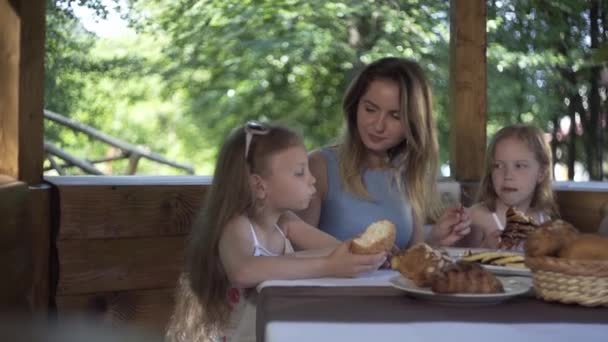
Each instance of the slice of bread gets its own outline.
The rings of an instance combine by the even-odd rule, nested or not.
[[[351,246],[351,252],[355,254],[373,254],[381,252],[387,252],[391,250],[395,242],[396,236],[396,229],[394,224],[387,220],[383,220],[372,223],[368,226],[361,236],[353,240]]]

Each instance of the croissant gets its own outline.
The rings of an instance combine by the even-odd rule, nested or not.
[[[404,251],[402,251],[392,257],[391,262],[391,267],[398,270],[401,274],[410,279],[418,286],[423,287],[429,286],[431,280],[434,275],[453,262],[451,258],[445,251],[441,250],[435,249],[424,243],[419,243]]]
[[[495,276],[478,264],[474,263],[460,261],[447,267],[444,271],[439,273],[434,276],[431,282],[431,288],[434,292],[441,293],[474,293],[478,294],[491,293],[503,293],[504,289],[501,282]]]

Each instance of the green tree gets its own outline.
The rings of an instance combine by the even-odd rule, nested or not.
[[[608,6],[605,2],[596,1],[534,0],[502,1],[489,1],[488,9],[489,45],[488,54],[489,86],[488,91],[490,124],[495,127],[514,122],[534,122],[553,134],[552,145],[556,159],[568,165],[568,179],[574,179],[574,161],[579,160],[584,163],[591,179],[599,180],[603,178],[602,165],[603,153],[606,149],[605,136],[606,124],[606,84],[601,85],[601,70],[606,68],[606,59],[600,60],[593,58],[600,45],[605,42],[608,36],[606,19]],[[561,132],[560,123],[565,116],[572,123],[568,132]]]
[[[212,145],[217,145],[231,128],[249,119],[285,121],[298,126],[304,134],[310,147],[330,143],[338,134],[342,120],[340,107],[342,95],[349,80],[360,65],[382,56],[395,55],[413,58],[420,61],[436,83],[437,107],[445,117],[447,60],[447,3],[443,1],[427,2],[411,1],[251,1],[230,0],[224,1],[175,2],[171,1],[133,1],[134,12],[141,13],[141,17],[133,19],[143,32],[168,36],[171,42],[163,49],[169,63],[160,70],[167,84],[167,97],[175,92],[184,93],[188,107],[183,110],[193,116]]]
[[[446,146],[449,129],[448,110],[448,1],[389,0],[327,1],[283,0],[268,1],[210,0],[203,1],[129,0],[126,14],[138,33],[137,38],[107,41],[88,34],[74,21],[69,8],[75,1],[50,1],[49,21],[47,103],[51,108],[134,142],[149,146],[174,158],[187,158],[196,165],[207,165],[198,172],[208,172],[218,146],[229,130],[248,119],[283,121],[299,127],[311,148],[332,142],[339,132],[342,120],[340,106],[342,94],[351,78],[362,65],[382,56],[395,55],[419,60],[433,82],[441,145]],[[555,158],[568,165],[572,178],[575,160],[583,161],[593,179],[601,179],[606,121],[606,69],[607,1],[531,0],[489,0],[488,5],[488,133],[492,134],[501,126],[517,122],[532,122],[552,133]],[[107,11],[102,0],[91,1],[79,0],[103,16]],[[82,138],[62,133],[60,138],[85,150]],[[560,132],[560,122],[567,117],[581,125],[572,125],[571,132]],[[447,148],[442,148],[442,161],[448,161]]]

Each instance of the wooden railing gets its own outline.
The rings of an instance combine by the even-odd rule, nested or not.
[[[134,145],[100,131],[92,127],[79,122],[70,118],[45,109],[44,112],[44,118],[78,132],[83,133],[94,139],[116,148],[122,152],[119,155],[106,158],[102,158],[94,160],[86,160],[78,158],[61,149],[51,142],[45,140],[44,145],[47,158],[52,166],[44,171],[54,169],[61,175],[65,174],[64,168],[74,166],[79,168],[88,174],[95,175],[104,175],[101,171],[95,167],[95,164],[110,162],[122,159],[128,159],[129,163],[128,167],[127,174],[132,175],[136,174],[138,163],[141,158],[145,158],[161,164],[167,165],[177,169],[182,170],[191,175],[195,173],[192,166],[172,161],[144,147]],[[56,161],[55,157],[62,159],[63,165]]]
[[[169,177],[109,176],[82,176],[78,177],[47,177],[46,181],[52,184],[52,206],[53,210],[52,247],[56,252],[51,260],[51,269],[58,269],[51,281],[51,301],[59,317],[76,312],[86,312],[113,322],[126,322],[150,328],[158,332],[162,331],[173,308],[173,296],[174,286],[182,266],[185,240],[193,220],[204,199],[205,194],[211,181],[210,177],[183,176]],[[563,217],[587,232],[596,230],[608,201],[608,188],[568,188],[563,184],[556,184],[557,196]]]

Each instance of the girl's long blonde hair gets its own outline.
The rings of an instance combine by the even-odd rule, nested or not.
[[[554,216],[558,216],[558,210],[552,187],[553,176],[552,175],[552,155],[550,146],[544,137],[544,132],[540,129],[533,126],[522,124],[507,126],[500,129],[491,140],[486,153],[484,170],[477,197],[477,201],[484,203],[489,210],[493,212],[496,210],[496,203],[498,196],[495,191],[492,180],[492,172],[494,168],[495,160],[495,151],[498,143],[508,138],[514,138],[526,144],[535,157],[540,166],[542,181],[536,185],[530,207],[533,211],[542,211]]]
[[[390,57],[378,60],[364,68],[350,85],[343,100],[343,109],[346,125],[341,143],[338,148],[339,158],[339,172],[345,188],[352,193],[366,199],[370,196],[362,182],[362,173],[367,151],[361,139],[357,126],[357,110],[360,100],[374,80],[388,80],[396,82],[400,89],[400,116],[405,132],[405,140],[388,151],[389,162],[394,166],[394,181],[402,196],[411,203],[415,223],[419,228],[427,218],[437,219],[440,209],[439,199],[436,188],[436,180],[438,169],[438,145],[435,121],[432,114],[432,91],[422,69],[416,62],[400,58]]]
[[[224,228],[229,221],[240,215],[250,214],[256,205],[249,183],[250,174],[268,172],[270,158],[278,152],[294,146],[300,146],[304,143],[299,135],[283,126],[267,124],[263,127],[269,131],[265,135],[253,134],[247,157],[245,159],[246,135],[245,126],[237,128],[228,136],[219,153],[212,184],[206,196],[204,206],[193,225],[186,254],[186,271],[180,278],[178,285],[175,311],[170,321],[166,335],[168,341],[204,341],[211,335],[221,333],[225,327],[230,313],[227,298],[227,293],[230,285],[219,255],[219,241]]]

